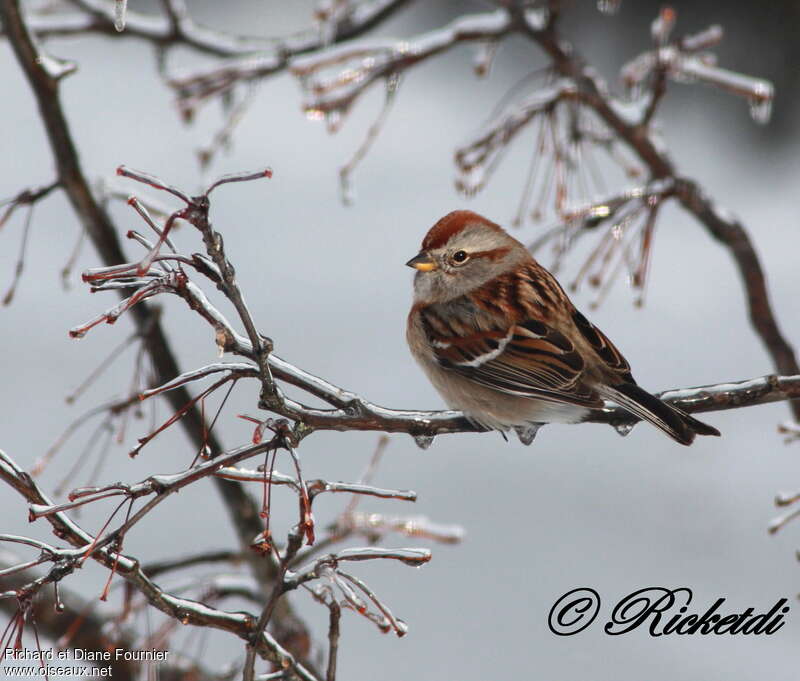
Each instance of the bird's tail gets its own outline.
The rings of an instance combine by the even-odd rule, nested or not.
[[[715,428],[696,419],[681,410],[669,405],[640,387],[631,383],[625,383],[612,386],[605,386],[599,389],[602,396],[616,403],[636,416],[649,422],[683,445],[690,445],[697,434],[719,436],[720,432]]]

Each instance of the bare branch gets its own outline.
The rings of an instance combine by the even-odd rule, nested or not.
[[[764,273],[748,235],[741,223],[717,210],[712,202],[702,191],[697,183],[687,178],[676,179],[677,195],[683,206],[697,218],[715,238],[728,248],[736,262],[746,290],[751,322],[771,356],[777,371],[786,375],[800,375],[800,369],[793,350],[780,331],[768,297]],[[658,179],[678,176],[671,162],[637,121],[631,121],[615,108],[595,73],[575,51],[567,48],[551,24],[545,28],[526,22],[522,17],[524,31],[552,58],[554,67],[561,76],[572,80],[577,87],[577,96],[599,116],[628,146],[647,167],[652,177]],[[790,405],[796,420],[800,420],[800,402],[795,401]]]
[[[263,655],[282,668],[291,668],[296,677],[305,681],[316,681],[315,677],[267,632],[254,630],[254,618],[246,613],[231,613],[216,609],[200,602],[178,597],[165,592],[146,576],[136,560],[116,552],[109,546],[113,536],[100,541],[85,531],[63,512],[55,512],[46,516],[57,535],[80,550],[92,547],[92,557],[107,568],[113,568],[144,595],[149,603],[169,616],[186,624],[210,627],[227,631],[253,643],[258,653]],[[48,497],[42,493],[36,484],[10,457],[0,450],[0,478],[12,487],[30,503],[42,506],[54,506]],[[241,449],[231,453],[230,462],[258,453],[267,445],[259,445]],[[172,480],[165,478],[160,481],[167,484],[183,486],[189,482],[188,477],[199,472],[190,470]],[[199,467],[206,475],[216,463],[210,462]],[[159,496],[150,503],[158,503]]]
[[[117,237],[118,231],[101,205],[97,202],[84,175],[60,101],[57,79],[52,77],[42,65],[39,52],[23,17],[17,0],[1,0],[0,16],[5,34],[36,98],[57,167],[58,178],[86,232],[106,265],[114,265],[126,261]],[[133,319],[143,336],[144,344],[152,360],[157,382],[162,384],[181,373],[171,347],[158,321],[150,327],[152,311],[141,304],[132,310]],[[260,530],[257,507],[241,486],[234,482],[218,480],[215,484],[236,529],[241,545],[245,547]],[[206,445],[213,451],[220,452],[225,449],[214,434],[208,434],[199,410],[193,406],[184,417],[181,423],[197,450]],[[304,632],[304,627],[285,601],[275,635],[303,639],[297,632]],[[262,583],[269,584],[274,577],[270,563],[251,553],[248,557],[251,568]],[[174,410],[178,410],[191,399],[186,388],[177,388],[166,396]],[[136,18],[128,13],[126,30],[130,30]]]
[[[372,84],[381,79],[397,75],[420,62],[448,50],[462,42],[501,38],[510,32],[513,26],[508,14],[504,9],[492,12],[461,17],[440,29],[407,41],[386,41],[349,44],[305,57],[298,57],[292,60],[289,69],[299,79],[307,94],[307,99],[304,105],[306,111],[323,113],[334,112],[346,113],[356,98]],[[318,73],[328,68],[355,61],[355,66],[346,68],[331,80],[313,80]]]
[[[196,106],[211,97],[229,92],[234,85],[241,82],[250,82],[271,76],[284,70],[296,56],[315,52],[327,44],[338,43],[354,38],[369,30],[407,4],[410,0],[368,0],[367,2],[353,3],[350,10],[342,16],[338,16],[323,36],[318,31],[297,36],[281,41],[273,41],[272,49],[255,53],[245,57],[231,59],[218,66],[189,75],[173,78],[168,81],[176,92],[180,108],[186,116],[191,116]]]
[[[267,39],[253,38],[231,35],[202,26],[193,21],[181,0],[169,0],[167,4],[169,11],[163,15],[149,14],[126,10],[123,25],[116,13],[119,3],[114,0],[71,0],[81,11],[65,14],[33,13],[25,17],[31,31],[40,38],[96,33],[110,37],[121,37],[136,38],[151,42],[160,48],[183,45],[203,53],[221,57],[247,54],[257,50],[269,49],[273,41]]]

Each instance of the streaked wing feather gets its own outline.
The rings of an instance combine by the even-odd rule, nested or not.
[[[580,380],[584,365],[583,360],[572,344],[564,335],[538,320],[527,319],[509,328],[502,328],[496,323],[490,326],[484,318],[483,328],[475,326],[455,329],[444,321],[432,308],[422,311],[423,328],[439,364],[444,368],[458,373],[482,385],[508,394],[588,407],[602,406],[602,402],[594,391],[582,387]]]
[[[619,374],[620,380],[636,384],[636,382],[632,376],[630,366],[622,354],[599,328],[595,327],[581,312],[574,310],[573,319],[578,329],[608,367]]]

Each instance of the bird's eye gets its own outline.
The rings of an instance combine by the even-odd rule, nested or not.
[[[468,253],[462,250],[459,250],[454,253],[452,257],[452,261],[457,264],[463,264],[468,258]]]

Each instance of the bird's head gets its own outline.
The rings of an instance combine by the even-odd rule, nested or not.
[[[471,211],[459,210],[450,213],[439,220],[429,231],[423,240],[420,253],[405,264],[417,270],[414,281],[415,301],[428,303],[444,302],[466,294],[498,276],[502,275],[530,257],[526,248],[496,224]]]

